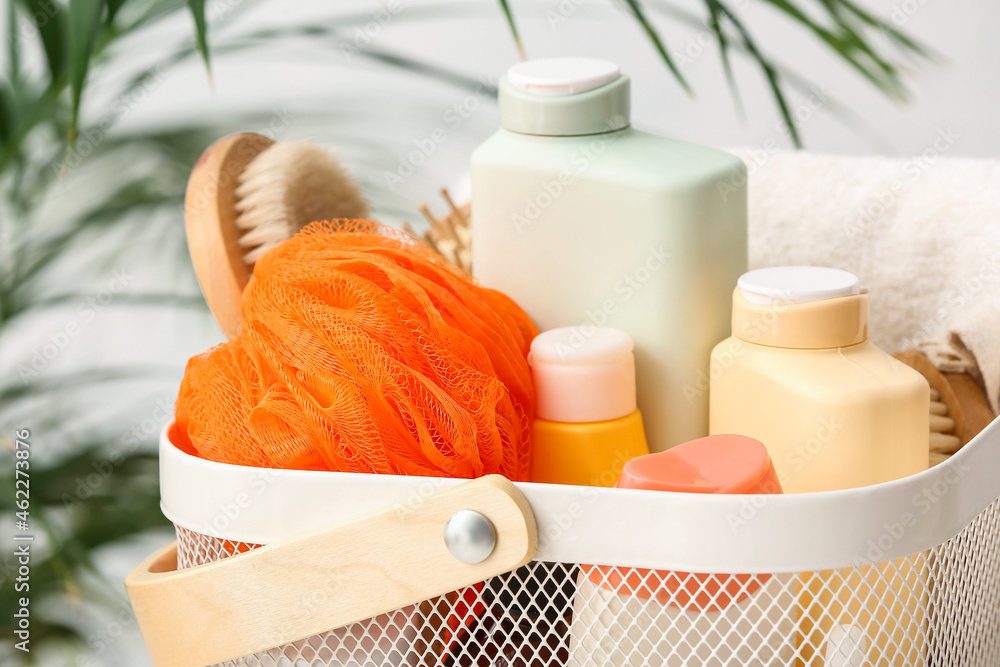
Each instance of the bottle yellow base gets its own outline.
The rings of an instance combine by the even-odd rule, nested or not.
[[[534,441],[530,480],[534,482],[588,486],[611,487],[615,485],[626,462],[632,459],[649,453],[640,412],[637,410],[627,416],[617,419],[598,422],[580,423],[565,423],[536,419],[534,423]]]

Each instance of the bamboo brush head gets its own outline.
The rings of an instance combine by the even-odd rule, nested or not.
[[[329,151],[312,142],[276,142],[252,160],[238,178],[236,210],[238,214],[236,224],[242,233],[238,244],[245,250],[244,261],[251,265],[268,250],[291,237],[310,222],[343,218],[370,218],[370,207],[353,178]]]

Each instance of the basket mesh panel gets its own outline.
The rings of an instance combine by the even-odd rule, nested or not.
[[[519,570],[424,603],[227,663],[226,666],[298,667],[314,666],[539,667],[566,665],[610,665],[616,667],[744,667],[789,665],[815,667],[995,667],[1000,665],[1000,499],[985,510],[958,536],[927,552],[896,560],[832,571],[766,575],[712,575],[534,562]],[[178,527],[178,567],[185,568],[224,558],[255,547],[218,539]],[[898,537],[891,527],[871,541],[871,552],[858,557],[873,560]]]

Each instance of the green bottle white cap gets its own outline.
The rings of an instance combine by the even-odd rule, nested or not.
[[[629,126],[630,104],[630,86],[628,77],[623,75],[617,65],[609,61],[592,58],[551,58],[526,61],[513,65],[499,83],[499,102],[501,126],[510,131],[526,134],[549,136],[574,136],[604,133],[623,129]]]
[[[508,81],[516,88],[525,92],[543,96],[555,96],[575,94],[598,88],[614,81],[621,77],[621,71],[617,65],[609,61],[591,58],[548,58],[521,62],[511,67],[507,73]]]

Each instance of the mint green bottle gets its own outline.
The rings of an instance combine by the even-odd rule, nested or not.
[[[746,175],[744,165],[729,153],[648,134],[630,127],[629,79],[611,62],[586,58],[558,58],[523,62],[511,68],[499,83],[500,130],[472,153],[473,273],[484,285],[503,291],[520,304],[542,330],[575,325],[613,326],[624,330],[634,338],[639,408],[644,416],[650,449],[656,452],[708,434],[709,359],[713,346],[729,335],[732,289],[747,267]]]

